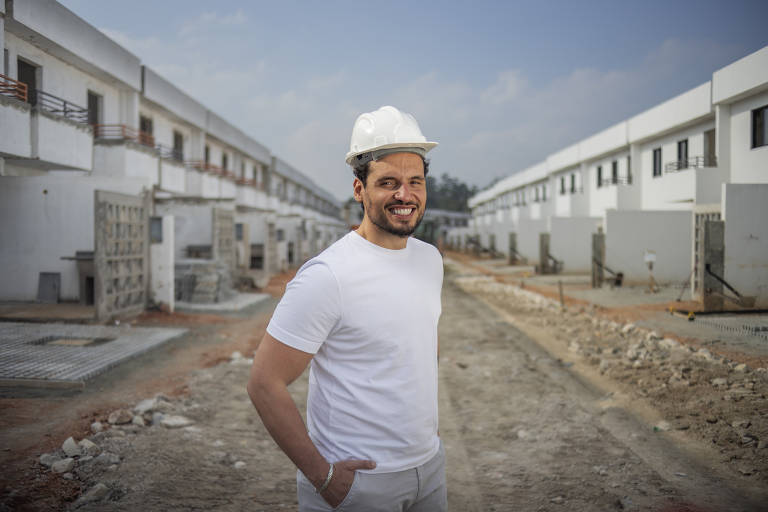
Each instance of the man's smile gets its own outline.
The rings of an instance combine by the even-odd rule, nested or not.
[[[416,206],[408,205],[407,206],[401,205],[396,205],[388,208],[389,212],[393,214],[396,217],[406,219],[412,216],[413,212],[416,210]]]

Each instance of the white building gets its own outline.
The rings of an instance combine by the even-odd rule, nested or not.
[[[592,264],[591,235],[601,228],[606,234],[606,264],[621,270],[629,280],[648,280],[647,253],[656,254],[655,279],[670,282],[689,282],[697,294],[700,229],[704,220],[725,220],[725,266],[723,278],[743,295],[756,297],[757,304],[768,305],[768,124],[768,46],[715,72],[710,81],[546,157],[541,163],[515,173],[470,199],[473,216],[470,229],[452,231],[453,242],[460,244],[469,237],[478,237],[482,246],[508,255],[510,234],[516,239],[516,251],[530,262],[538,264],[540,234],[550,235],[550,253],[563,262],[565,272],[587,272]]]
[[[165,278],[163,294],[145,286],[158,280],[151,274],[169,271],[167,258],[152,258],[149,253],[170,254],[176,262],[201,256],[231,264],[233,273],[262,282],[278,269],[300,264],[343,234],[347,229],[340,217],[340,204],[304,174],[272,155],[271,151],[146,66],[135,56],[58,3],[42,0],[0,2],[0,48],[3,58],[0,70],[0,269],[0,300],[32,301],[39,297],[43,286],[54,285],[57,299],[87,302],[109,295],[114,303],[173,302],[173,286]],[[104,201],[129,201],[100,210],[96,191],[123,194]],[[151,216],[163,217],[164,228],[156,232],[157,240],[149,242]],[[278,240],[280,230],[292,230],[295,246]],[[154,246],[166,244],[165,252]]]

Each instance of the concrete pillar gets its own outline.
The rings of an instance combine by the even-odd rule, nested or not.
[[[4,38],[4,24],[5,20],[4,11],[4,3],[0,8],[0,59],[3,59],[0,62],[0,74],[7,76],[9,76],[7,65],[4,55],[5,55]]]
[[[716,147],[717,167],[723,171],[724,179],[725,183],[731,183],[731,135],[730,122],[731,118],[730,111],[730,105],[719,104],[715,106],[715,126],[716,132],[715,137]]]
[[[549,254],[550,240],[550,233],[539,233],[539,272],[542,274],[549,274],[554,272],[550,264]]]
[[[509,251],[508,262],[510,265],[514,265],[518,263],[517,246],[517,242],[516,233],[510,231],[508,242]]]
[[[598,229],[598,233],[592,234],[592,265],[591,280],[592,288],[601,288],[604,280],[604,270],[603,266],[605,263],[605,235],[600,227]]]
[[[174,254],[174,232],[175,218],[171,215],[161,216],[162,240],[158,243],[150,243],[150,293],[155,304],[165,311],[173,312],[175,308],[175,277]]]
[[[702,293],[702,302],[705,311],[722,311],[724,306],[723,293],[723,283],[714,276],[724,277],[724,232],[725,222],[708,220],[704,222],[700,244],[701,264],[698,269]]]
[[[131,89],[121,89],[119,96],[119,117],[118,124],[123,124],[135,129],[139,129],[139,92]],[[110,123],[105,117],[104,122],[108,124]],[[105,109],[105,115],[107,112]]]

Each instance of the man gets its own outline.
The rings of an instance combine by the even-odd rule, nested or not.
[[[255,355],[247,391],[263,422],[279,446],[297,466],[297,489],[300,511],[342,510],[431,512],[446,510],[445,455],[437,433],[437,325],[441,311],[442,259],[434,247],[410,237],[423,218],[426,202],[427,152],[438,144],[426,141],[413,117],[389,106],[359,116],[354,126],[347,161],[354,169],[353,196],[365,209],[361,225],[304,265],[288,285]],[[311,361],[306,429],[286,387],[300,375]]]

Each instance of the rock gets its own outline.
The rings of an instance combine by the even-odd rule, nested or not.
[[[562,504],[566,501],[565,500],[563,496],[557,496],[550,499],[550,502],[556,504]]]
[[[720,388],[725,387],[729,384],[726,378],[715,378],[710,381],[710,382],[713,387]]]
[[[751,424],[752,423],[748,420],[743,419],[739,419],[731,422],[731,426],[735,428],[748,428]]]
[[[54,462],[51,466],[52,471],[56,473],[63,473],[70,472],[74,468],[75,464],[75,460],[70,457]]]
[[[701,358],[708,361],[712,361],[714,358],[712,354],[708,350],[704,348],[699,348],[694,355],[694,357]]]
[[[132,424],[134,425],[141,426],[145,426],[145,422],[143,416],[137,414],[133,416],[132,420]]]
[[[76,457],[81,455],[81,450],[79,445],[74,441],[73,436],[66,439],[61,448],[68,457]]]
[[[622,330],[621,328],[621,333],[624,334],[629,334],[633,332],[636,328],[635,324],[630,323],[623,326]]]
[[[662,339],[657,332],[654,331],[650,331],[646,336],[646,341],[651,341],[651,342],[660,340]]]
[[[96,456],[101,453],[101,449],[98,445],[87,439],[80,440],[79,446],[83,454],[91,456]]]
[[[84,463],[86,462],[90,462],[95,457],[88,455],[84,456],[83,456],[78,459],[78,464]]]
[[[90,428],[93,433],[98,433],[103,431],[104,429],[103,425],[100,421],[96,421],[92,423]]]
[[[150,412],[156,409],[158,404],[158,398],[151,398],[149,399],[145,399],[138,403],[133,409],[134,413],[138,415],[142,415],[147,412]]]
[[[568,349],[571,352],[578,353],[581,349],[581,345],[577,342],[574,341],[569,344]]]
[[[739,372],[744,372],[748,370],[748,368],[746,364],[742,363],[737,365],[733,368],[733,370]]]
[[[98,464],[109,465],[120,464],[120,457],[114,453],[104,452],[99,455],[93,459],[94,463]]]
[[[161,424],[167,428],[179,428],[188,426],[194,423],[192,420],[183,416],[174,415],[165,416],[161,421]]]
[[[101,483],[97,483],[92,487],[75,502],[75,508],[76,508],[85,504],[94,502],[99,501],[106,497],[109,493],[109,488],[105,484]]]
[[[662,432],[669,431],[671,427],[669,423],[669,422],[662,420],[654,426],[653,430],[657,432],[661,431]]]
[[[128,411],[124,409],[118,409],[109,414],[108,421],[110,424],[117,425],[130,423],[132,421],[133,415]]]
[[[50,468],[51,467],[53,463],[57,462],[61,458],[53,454],[47,453],[42,455],[41,455],[39,459],[39,462],[43,465]]]
[[[67,480],[72,480],[74,479],[74,475],[70,472],[67,472],[63,474],[62,477],[63,478]]]
[[[246,467],[246,463],[242,461],[238,461],[234,463],[234,468],[237,469],[241,469]]]
[[[230,357],[230,361],[234,361],[236,360],[243,359],[243,357],[242,353],[238,351],[234,351],[231,355]]]
[[[165,416],[163,413],[159,412],[154,412],[153,414],[152,412],[152,417],[151,421],[152,425],[160,425],[162,421],[162,420]]]
[[[714,424],[718,422],[718,418],[713,416],[711,416],[706,418],[706,422],[712,424]]]
[[[671,338],[664,338],[659,342],[659,346],[668,350],[670,350],[674,348],[681,346],[680,345],[677,341]]]

